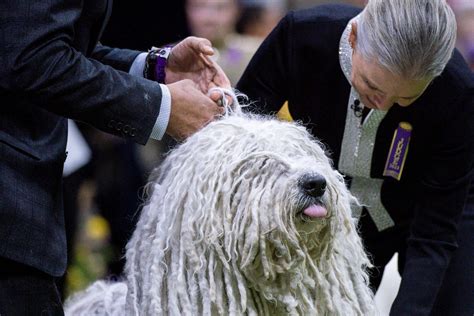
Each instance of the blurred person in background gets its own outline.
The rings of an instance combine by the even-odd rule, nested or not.
[[[287,8],[285,0],[240,0],[241,8],[241,14],[236,26],[237,33],[260,39],[260,43],[269,34],[286,12]]]
[[[185,6],[187,19],[191,34],[198,37],[205,36],[205,38],[209,39],[214,47],[219,48],[224,46],[225,39],[227,36],[235,31],[235,27],[239,14],[239,4],[238,0],[186,0]]]
[[[303,9],[313,7],[317,5],[326,4],[350,4],[355,6],[362,7],[367,3],[367,0],[288,0],[288,2],[289,8],[294,9]]]
[[[237,82],[257,48],[286,11],[284,0],[186,0],[185,6],[188,25],[191,35],[208,38],[216,50],[215,61],[221,66],[234,86]]]
[[[450,0],[449,2],[455,12],[458,26],[457,45],[456,45],[470,66],[471,70],[474,70],[474,0]]]
[[[454,46],[456,41],[456,22],[453,12],[444,0],[370,0],[364,10],[351,6],[330,4],[288,13],[264,41],[249,64],[236,87],[254,102],[253,109],[260,113],[276,113],[286,100],[293,119],[305,122],[319,140],[325,144],[336,168],[345,175],[351,191],[361,203],[353,208],[365,246],[374,263],[370,276],[371,286],[376,290],[380,284],[384,269],[394,253],[398,252],[398,269],[402,278],[400,288],[389,315],[473,315],[474,311],[474,151],[474,75]]]

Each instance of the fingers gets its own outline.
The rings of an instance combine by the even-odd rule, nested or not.
[[[215,95],[211,96],[202,95],[204,96],[201,100],[202,104],[206,106],[212,113],[213,117],[212,118],[209,122],[213,120],[223,114],[224,114],[225,110],[222,104],[222,96],[216,97]]]
[[[230,81],[220,66],[215,61],[210,58],[214,53],[210,41],[204,38],[192,37],[188,37],[177,45],[173,50],[168,62],[167,73],[167,82],[174,82],[186,78],[191,79],[198,84],[200,89],[203,93],[207,93],[212,87],[220,87],[230,89],[231,85]]]
[[[214,55],[214,51],[212,47],[212,45],[210,41],[204,38],[200,38],[191,36],[187,38],[183,41],[187,41],[187,43],[190,47],[192,49],[199,54],[199,56],[202,62],[208,67],[213,67],[213,62],[208,58],[213,55]]]
[[[217,90],[212,90],[211,88],[209,95],[209,96],[218,106],[223,107],[226,105],[232,105],[234,101],[234,99],[226,93],[223,94],[221,91]],[[222,99],[225,98],[225,100]]]
[[[167,129],[167,133],[171,136],[177,139],[183,139],[189,136],[224,113],[224,109],[218,106],[215,101],[201,92],[195,83],[190,80],[183,80],[169,85],[172,102],[169,123]]]
[[[215,68],[216,72],[215,77],[214,75],[213,81],[215,84],[215,85],[220,87],[229,89],[231,88],[231,84],[230,81],[222,69],[217,63],[213,62],[213,67]]]
[[[192,82],[193,90],[190,94],[194,96],[193,102],[197,105],[202,106],[201,112],[198,114],[208,117],[207,123],[208,123],[224,113],[225,110],[220,103],[218,102],[222,100],[222,94],[217,91],[213,91],[209,96],[201,92],[196,84]]]
[[[209,40],[202,38],[197,38],[199,51],[203,53],[205,55],[212,56],[214,53],[211,42]]]
[[[207,56],[210,56],[214,54],[214,50],[213,50],[211,42],[208,39],[191,36],[183,40],[183,42],[195,51],[203,54]]]
[[[210,68],[214,67],[214,62],[209,58],[210,57],[205,55],[201,54],[199,54],[200,58],[205,65]]]
[[[221,93],[218,91],[212,91],[209,96],[213,101],[217,103],[222,100],[222,93]],[[219,103],[218,105],[220,105]]]
[[[214,55],[214,51],[209,41],[205,40],[205,42],[201,42],[199,45],[199,50],[204,54],[210,56]]]

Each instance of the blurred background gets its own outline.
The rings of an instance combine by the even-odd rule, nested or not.
[[[64,297],[84,288],[92,281],[102,278],[119,278],[124,266],[124,248],[136,224],[142,199],[142,189],[151,170],[158,165],[162,158],[173,144],[172,140],[166,139],[161,142],[150,140],[146,146],[140,146],[82,125],[70,122],[68,145],[69,153],[64,172],[64,194],[68,243],[69,268],[64,278],[59,281]],[[326,3],[345,3],[361,7],[366,3],[362,0],[331,1],[327,0],[191,0],[155,1],[137,0],[133,1],[115,0],[112,15],[101,41],[104,45],[146,51],[153,46],[160,46],[176,42],[190,35],[209,38],[215,50],[215,58],[235,85],[250,59],[262,41],[287,12]],[[474,70],[474,0],[449,0],[456,15],[458,23],[458,36],[457,47]],[[376,297],[381,315],[387,315],[398,288],[400,280],[394,258],[385,272],[381,287]],[[279,115],[289,120],[289,114],[283,109]]]

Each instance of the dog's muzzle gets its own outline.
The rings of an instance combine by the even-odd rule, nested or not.
[[[322,175],[315,173],[305,174],[299,179],[298,184],[302,192],[308,197],[309,197],[311,202],[304,207],[302,211],[303,214],[312,218],[322,218],[327,216],[327,210],[322,203],[321,199],[324,194],[326,190],[326,179]]]

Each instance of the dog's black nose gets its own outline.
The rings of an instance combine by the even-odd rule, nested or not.
[[[305,193],[313,197],[320,197],[324,194],[326,187],[326,182],[325,178],[321,175],[317,174],[307,174],[309,175],[305,175],[300,178],[300,185],[302,189],[303,189]]]

